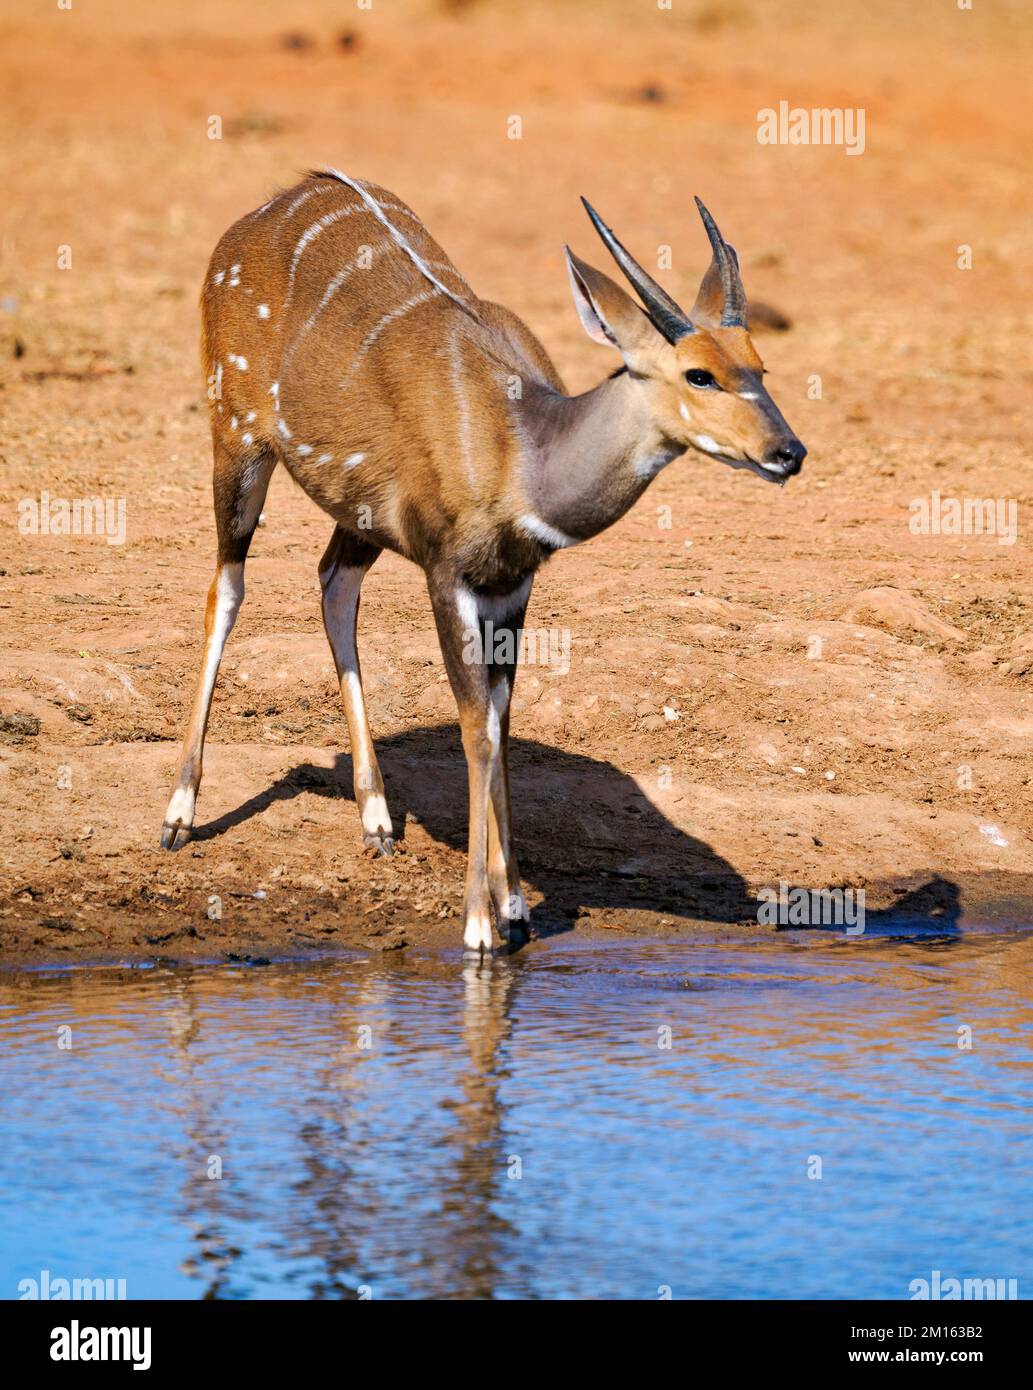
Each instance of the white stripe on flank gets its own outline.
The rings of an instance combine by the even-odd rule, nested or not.
[[[455,393],[458,418],[458,438],[461,461],[471,486],[476,486],[476,477],[471,450],[470,421],[469,407],[463,381],[463,365],[461,356],[459,334],[454,331],[451,336],[449,348],[451,365],[451,381]]]
[[[439,291],[447,296],[462,309],[479,321],[478,317],[470,305],[461,297],[449,289],[435,276],[426,262],[387,217],[378,203],[360,183],[336,169],[328,169],[323,172],[353,189],[385,227],[393,239],[411,260],[417,268]]]
[[[550,547],[556,549],[570,547],[581,543],[578,539],[570,536],[559,529],[555,528],[533,513],[527,513],[520,517],[517,523],[518,527]]]
[[[308,188],[292,201],[288,207],[284,215],[283,222],[286,222],[291,217],[295,210],[303,204],[309,198],[317,193],[325,191],[327,186],[324,184],[317,184]]]
[[[281,314],[284,315],[291,302],[299,262],[306,248],[328,227],[362,209],[355,205],[350,205],[327,214],[309,226],[298,241],[293,253],[289,272],[288,285]]]
[[[282,369],[287,369],[301,340],[314,326],[320,315],[346,280],[359,268],[360,257],[356,257],[338,272],[329,283],[317,307],[305,322],[288,348],[283,358]],[[386,245],[371,250],[373,257],[389,249]]]
[[[341,383],[341,388],[346,390],[364,358],[384,329],[413,309],[437,296],[441,292],[434,287],[419,295],[414,296],[383,316],[367,335],[360,347],[358,354]]]

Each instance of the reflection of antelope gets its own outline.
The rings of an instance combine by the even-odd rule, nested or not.
[[[690,316],[636,263],[586,203],[595,227],[642,302],[566,250],[571,285],[580,320],[591,338],[620,352],[625,367],[589,393],[570,398],[543,348],[513,313],[477,297],[412,211],[383,189],[331,171],[314,175],[232,226],[216,248],[202,295],[204,362],[211,386],[218,563],[207,601],[203,664],[161,842],[174,850],[189,839],[201,771],[204,733],[221,654],[243,597],[243,565],[277,461],[337,523],[319,569],[325,626],[337,667],[351,741],[356,795],[366,843],[390,854],[392,829],[364,705],[355,633],[360,584],[382,549],[392,549],[424,568],[447,672],[457,701],[469,774],[469,840],[463,942],[472,950],[490,950],[492,909],[501,933],[527,916],[510,833],[507,742],[514,667],[468,660],[473,636],[489,618],[497,631],[521,629],[535,571],[554,551],[588,539],[621,518],[660,470],[689,448],[779,483],[798,471],[805,453],[762,384],[762,364],[750,340],[737,258],[699,203],[714,255]]]

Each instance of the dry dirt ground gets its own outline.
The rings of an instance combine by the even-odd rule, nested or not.
[[[759,339],[773,393],[811,451],[803,474],[782,491],[698,456],[673,464],[613,531],[550,562],[537,581],[528,623],[570,632],[569,673],[528,666],[519,676],[513,721],[516,828],[535,931],[698,933],[755,921],[752,893],[765,884],[865,887],[872,922],[916,921],[938,929],[1031,918],[1033,659],[1030,304],[1029,23],[1018,7],[763,4],[627,3],[290,5],[190,0],[163,6],[77,0],[71,10],[20,3],[4,11],[0,534],[0,946],[7,961],[279,954],[352,945],[459,941],[466,772],[420,573],[385,556],[365,584],[360,639],[370,711],[400,842],[391,862],[365,856],[351,794],[347,738],[319,613],[316,565],[332,526],[284,476],[276,476],[248,567],[249,590],[216,693],[195,841],[174,857],[157,849],[214,557],[206,412],[197,359],[197,293],[211,247],[228,224],[308,167],[331,164],[388,185],[416,208],[481,295],[513,306],[549,348],[571,390],[584,390],[617,364],[582,335],[567,289],[560,244],[606,265],[576,197],[585,191],[642,258],[670,243],[669,289],[690,304],[707,257],[691,194],[701,193],[740,252],[748,291],[787,310],[794,329]],[[865,108],[867,149],[759,145],[756,113],[784,98],[801,107]],[[126,540],[21,533],[19,503],[50,497],[125,499]],[[933,494],[1016,504],[1018,536],[912,534],[909,505]]]

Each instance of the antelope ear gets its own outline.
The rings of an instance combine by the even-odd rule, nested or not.
[[[707,328],[718,328],[723,313],[724,297],[721,273],[716,261],[712,260],[701,282],[697,296],[691,312],[692,321]]]
[[[725,302],[721,270],[715,258],[711,262],[702,280],[691,314],[692,320],[708,328],[712,328],[721,326]],[[738,258],[735,249],[725,243],[736,271],[738,274]]]
[[[651,345],[658,345],[663,341],[645,313],[625,291],[607,276],[582,261],[564,245],[564,250],[573,297],[582,325],[590,338],[597,343],[617,348],[628,364]]]

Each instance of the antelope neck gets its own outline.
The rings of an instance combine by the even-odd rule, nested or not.
[[[522,434],[531,446],[524,451],[522,483],[535,514],[552,528],[576,540],[588,539],[615,522],[631,507],[657,472],[685,449],[683,445],[663,438],[650,419],[643,391],[629,372],[613,376],[582,395],[571,397],[537,384],[525,395],[521,417]]]

